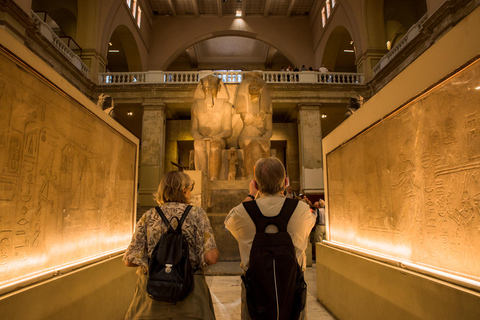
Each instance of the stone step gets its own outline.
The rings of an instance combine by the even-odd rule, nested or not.
[[[219,276],[232,276],[239,275],[243,274],[243,270],[240,266],[240,260],[236,261],[230,261],[226,262],[224,261],[220,261],[216,264],[212,266],[207,267],[205,271],[205,275],[212,276],[212,275]]]

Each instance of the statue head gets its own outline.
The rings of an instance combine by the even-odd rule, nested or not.
[[[203,94],[204,92],[204,97],[206,104],[207,107],[213,107],[215,102],[214,100],[217,98],[217,94],[220,89],[220,85],[221,79],[215,76],[211,75],[200,80],[200,84],[202,88]]]
[[[248,90],[252,100],[253,101],[259,100],[263,85],[258,82],[257,77],[253,77],[248,87]]]
[[[248,108],[249,103],[253,103],[259,106],[259,113],[267,113],[272,114],[272,109],[271,100],[268,89],[267,84],[263,78],[261,73],[257,72],[250,72],[243,74],[243,79],[237,90],[236,96],[235,109],[237,113],[244,113],[248,112],[249,106]]]

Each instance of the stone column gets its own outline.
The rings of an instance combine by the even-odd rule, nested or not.
[[[165,103],[153,103],[149,102],[143,104],[144,111],[143,115],[142,134],[140,154],[139,181],[138,203],[142,206],[152,206],[156,205],[153,194],[157,191],[158,185],[164,173],[165,145],[166,124]]]
[[[316,194],[324,192],[323,169],[322,143],[321,114],[320,105],[309,105],[299,104],[297,121],[298,127],[299,151],[300,181],[300,191],[306,194]]]
[[[381,59],[384,55],[388,53],[388,50],[384,49],[370,49],[363,53],[361,57],[357,62],[357,73],[363,73],[364,77],[364,83],[366,83],[373,78],[373,69]]]

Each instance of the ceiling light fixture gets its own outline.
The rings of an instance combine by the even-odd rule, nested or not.
[[[133,112],[129,111],[127,113],[128,116],[133,116]]]
[[[108,50],[108,52],[113,53],[118,53],[119,51],[120,50],[113,49],[112,50]]]
[[[109,46],[112,46],[113,45],[112,42],[109,42]]]
[[[321,116],[321,118],[326,118],[327,116],[326,112],[325,114],[324,112]]]
[[[480,90],[480,86],[479,86],[474,89],[479,90]]]
[[[237,10],[236,13],[236,17],[241,17],[242,15],[242,10]]]
[[[352,39],[350,42],[350,45],[353,45],[354,43],[354,41]]]
[[[355,50],[345,49],[344,52],[351,53],[355,52],[353,51]]]

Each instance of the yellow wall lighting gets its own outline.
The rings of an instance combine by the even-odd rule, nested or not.
[[[29,285],[50,279],[58,276],[67,274],[73,271],[88,265],[117,256],[126,250],[127,246],[112,250],[96,255],[66,264],[42,270],[31,274],[26,277],[19,279],[9,279],[9,280],[0,282],[0,296],[6,293],[20,289]]]
[[[413,262],[395,258],[391,256],[379,253],[353,246],[346,245],[335,241],[323,241],[322,244],[365,257],[407,270],[429,276],[452,283],[478,291],[480,291],[480,279],[471,279],[461,275],[433,268],[428,266],[417,264]]]

